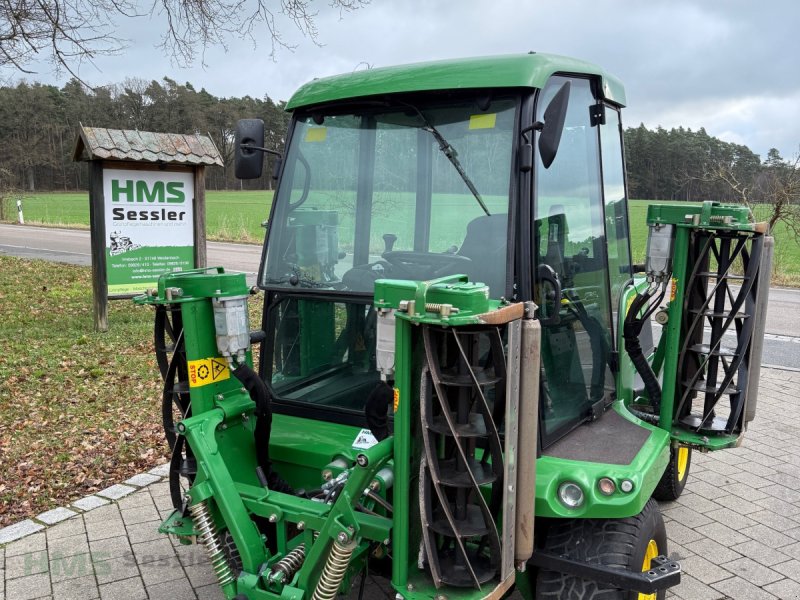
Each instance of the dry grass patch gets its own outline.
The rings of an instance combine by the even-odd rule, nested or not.
[[[131,301],[113,301],[109,308],[110,331],[103,334],[93,333],[90,268],[0,256],[0,339],[3,345],[0,354],[0,527],[67,503],[121,481],[152,466],[167,456],[160,421],[161,384],[152,349],[153,309],[135,306]]]

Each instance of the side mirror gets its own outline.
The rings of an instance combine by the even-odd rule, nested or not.
[[[238,121],[235,134],[235,176],[240,179],[255,179],[261,177],[263,169],[263,149],[265,137],[264,122],[260,119],[243,119]]]
[[[568,105],[571,82],[566,81],[552,99],[545,110],[543,117],[544,121],[541,126],[541,130],[538,142],[538,147],[544,168],[549,168],[553,162],[557,153],[564,127]]]

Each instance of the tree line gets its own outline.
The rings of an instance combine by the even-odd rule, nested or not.
[[[207,169],[207,188],[212,189],[268,189],[273,183],[270,177],[244,182],[235,179],[233,172],[233,145],[235,124],[239,118],[261,118],[266,123],[267,147],[282,149],[289,119],[282,102],[275,102],[266,95],[262,98],[243,97],[220,98],[203,89],[197,90],[189,83],[181,84],[165,76],[160,82],[129,78],[122,83],[90,89],[74,78],[63,87],[24,82],[0,89],[0,189],[14,188],[26,191],[87,189],[87,178],[85,166],[72,162],[72,153],[79,125],[150,131],[209,134],[221,153],[226,166]],[[630,198],[699,201],[710,199],[722,201],[742,201],[741,190],[731,183],[736,182],[757,191],[757,182],[784,160],[772,149],[764,162],[746,146],[723,141],[710,135],[702,128],[696,131],[681,127],[668,130],[658,126],[654,131],[641,125],[625,129],[625,144]],[[751,193],[746,200],[758,200]],[[265,172],[271,173],[269,163]]]
[[[266,147],[282,149],[289,119],[282,102],[276,102],[268,97],[219,98],[203,89],[197,90],[189,83],[181,84],[167,77],[159,82],[135,79],[91,90],[73,78],[63,88],[35,83],[0,87],[0,189],[19,189],[28,192],[47,190],[79,190],[88,188],[86,165],[72,162],[72,154],[80,125],[118,129],[135,129],[146,131],[208,134],[221,153],[225,166],[207,168],[206,185],[209,189],[246,189],[269,188],[273,183],[270,177],[244,182],[235,179],[233,172],[233,150],[235,125],[240,118],[260,118],[265,121]]]

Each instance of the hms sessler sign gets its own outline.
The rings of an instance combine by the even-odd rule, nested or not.
[[[150,287],[155,287],[159,275],[165,272],[194,268],[194,216],[193,211],[194,181],[192,172],[126,170],[122,169],[104,169],[103,174],[107,269],[109,294],[128,294],[141,292]]]
[[[183,181],[156,181],[151,183],[146,179],[111,179],[111,205],[120,204],[143,204],[147,205],[168,203],[169,204],[183,204],[187,201]],[[114,206],[112,210],[112,220],[117,221],[184,221],[186,216],[186,211],[163,208],[155,210],[135,210],[127,209],[121,206]]]

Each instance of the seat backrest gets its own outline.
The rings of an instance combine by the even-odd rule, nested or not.
[[[506,212],[478,217],[472,220],[467,226],[465,238],[457,254],[470,259],[472,263],[467,274],[472,281],[479,281],[489,285],[491,297],[498,298],[505,295],[506,285],[506,257],[508,237],[508,216]]]

